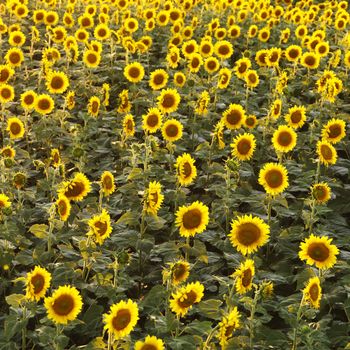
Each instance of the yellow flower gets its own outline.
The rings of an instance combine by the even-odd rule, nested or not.
[[[157,215],[158,211],[160,208],[164,199],[164,195],[162,194],[161,193],[161,187],[162,187],[160,183],[156,181],[154,181],[149,183],[149,186],[147,191],[146,206],[146,212],[155,215]]]
[[[0,151],[1,156],[8,158],[14,159],[16,154],[16,153],[15,149],[10,146],[7,146],[3,147]]]
[[[247,128],[252,129],[257,125],[257,119],[255,115],[250,115],[246,117],[245,122],[246,123],[244,123]]]
[[[20,67],[24,59],[24,55],[22,50],[15,47],[8,50],[5,56],[6,63],[11,67]]]
[[[27,111],[31,110],[35,106],[35,102],[37,95],[33,90],[29,90],[21,94],[21,106]]]
[[[66,285],[65,286],[61,286],[56,290],[54,292],[51,297],[46,297],[44,301],[44,305],[47,311],[47,317],[54,322],[58,324],[66,324],[70,321],[75,320],[81,311],[83,305],[82,298],[78,290],[74,287]]]
[[[224,122],[226,127],[230,129],[238,129],[241,127],[245,120],[245,111],[241,105],[235,104],[230,104],[228,109],[227,110],[223,112],[222,119]]]
[[[235,64],[234,71],[237,77],[241,79],[244,79],[247,71],[251,68],[251,61],[249,60],[250,59],[245,57],[236,61]]]
[[[209,208],[201,202],[197,201],[188,206],[182,206],[177,210],[176,215],[176,221],[175,223],[177,227],[179,227],[181,237],[188,237],[193,236],[196,234],[201,233],[205,230],[207,225],[209,221]]]
[[[10,207],[11,203],[9,200],[9,197],[4,194],[1,194],[0,192],[0,210],[4,209],[2,208],[6,208]]]
[[[155,108],[150,108],[147,114],[142,116],[143,120],[143,125],[142,125],[144,130],[150,133],[155,133],[160,127],[162,123],[162,115],[159,109]]]
[[[259,82],[259,77],[256,71],[254,70],[248,70],[245,75],[245,78],[244,78],[248,88],[254,88],[258,86]]]
[[[190,185],[197,176],[197,170],[195,164],[194,166],[195,161],[191,156],[190,154],[186,153],[182,154],[184,155],[178,156],[175,166],[177,170],[177,175],[179,183],[183,186],[187,186]]]
[[[176,47],[174,46],[170,48],[168,53],[166,57],[167,62],[170,68],[177,68],[180,58],[180,50]]]
[[[176,111],[180,102],[181,99],[179,94],[177,90],[175,89],[166,89],[161,91],[160,95],[158,97],[158,107],[161,111],[163,113],[171,113]]]
[[[262,185],[267,193],[272,195],[276,195],[282,192],[289,186],[288,179],[288,174],[287,170],[283,165],[275,163],[266,163],[262,169],[260,170],[258,183]]]
[[[186,81],[186,76],[181,72],[176,72],[174,75],[174,84],[178,87],[183,87]]]
[[[123,120],[123,133],[128,137],[130,136],[134,136],[135,132],[135,124],[133,116],[130,114],[126,114]]]
[[[319,204],[323,204],[327,202],[331,197],[331,190],[328,184],[324,182],[320,182],[322,183],[317,183],[312,186],[311,191],[313,197],[316,201]]]
[[[188,67],[191,73],[197,73],[200,69],[200,68],[203,64],[203,60],[201,55],[199,53],[195,52],[188,57]]]
[[[320,281],[318,277],[314,277],[309,279],[307,284],[305,288],[303,290],[303,294],[304,302],[309,303],[314,308],[319,309],[320,305],[320,301],[322,296],[322,290],[320,285]]]
[[[277,130],[273,133],[272,142],[275,149],[277,151],[281,152],[286,153],[292,150],[293,150],[296,145],[297,139],[297,135],[295,131],[291,128],[285,125],[280,125]]]
[[[119,93],[120,103],[117,110],[120,113],[127,113],[130,111],[131,107],[131,103],[129,102],[128,91],[126,88]]]
[[[244,134],[236,136],[236,137],[231,144],[232,150],[232,155],[241,161],[250,160],[253,154],[256,147],[256,142],[255,138],[253,134],[245,133]]]
[[[298,45],[291,45],[285,49],[285,56],[289,62],[297,62],[301,56],[302,54],[302,48]]]
[[[189,276],[190,266],[190,265],[187,261],[183,260],[179,260],[174,263],[171,263],[169,267],[170,273],[171,281],[173,285],[177,285],[187,280]]]
[[[252,289],[253,284],[252,283],[253,278],[255,274],[255,268],[254,261],[250,259],[248,259],[239,265],[241,266],[233,273],[232,277],[237,279],[236,280],[235,285],[238,294],[244,294]]]
[[[149,86],[154,90],[159,90],[165,87],[168,81],[169,76],[168,76],[167,72],[163,69],[157,69],[150,74]]]
[[[240,252],[245,255],[255,252],[258,248],[262,246],[268,241],[270,232],[270,228],[263,220],[258,217],[254,217],[251,215],[245,215],[235,220],[232,221],[230,234],[228,235],[232,245]]]
[[[221,89],[225,89],[229,86],[232,75],[232,73],[230,69],[226,68],[221,68],[218,74],[218,81],[217,88]]]
[[[88,113],[90,116],[97,117],[99,113],[99,110],[101,102],[99,98],[97,96],[93,96],[91,97],[90,97],[88,105]]]
[[[26,38],[24,34],[20,31],[14,31],[10,33],[9,40],[8,40],[10,45],[13,46],[17,47],[21,47],[25,42]]]
[[[130,299],[126,302],[121,300],[118,304],[113,304],[110,308],[110,314],[103,314],[104,323],[107,323],[103,328],[115,336],[113,337],[117,340],[121,339],[129,335],[136,325],[139,318],[138,305]]]
[[[72,110],[75,106],[75,92],[73,91],[69,91],[66,96],[65,99],[65,103],[68,109],[68,110]]]
[[[219,70],[220,66],[219,60],[215,57],[210,57],[206,59],[204,65],[205,70],[210,74],[212,74]]]
[[[285,117],[285,119],[289,126],[296,129],[301,128],[304,124],[306,120],[306,108],[303,106],[296,106],[296,105],[291,108],[289,108],[288,113]]]
[[[267,27],[265,27],[260,30],[259,29],[258,35],[258,39],[262,42],[267,42],[269,40],[270,36],[270,29]]]
[[[51,155],[50,160],[52,161],[52,165],[57,168],[61,163],[61,159],[60,154],[58,149],[54,148],[55,149],[51,149]]]
[[[170,307],[172,312],[176,313],[177,316],[182,317],[186,315],[188,311],[192,308],[193,305],[200,302],[204,295],[204,286],[199,282],[194,282],[186,285],[182,287],[172,294],[172,298],[170,301]]]
[[[38,301],[45,296],[47,290],[50,286],[51,279],[51,275],[46,269],[36,266],[31,272],[27,273],[26,280],[26,298],[33,300]]]
[[[272,104],[269,112],[272,117],[272,118],[276,119],[280,116],[282,108],[282,100],[280,99],[276,99]]]
[[[198,52],[198,46],[197,42],[193,39],[188,41],[187,41],[183,43],[181,50],[185,58],[189,59],[191,56],[193,54],[197,52]]]
[[[79,201],[80,201],[91,191],[91,187],[90,182],[87,178],[83,173],[78,172],[74,177],[73,179],[66,181],[63,182],[59,191],[59,195],[63,195],[67,197],[68,200]]]
[[[105,239],[109,237],[112,231],[111,221],[110,217],[108,213],[105,209],[103,209],[101,214],[93,216],[88,222],[88,224],[90,228],[89,232],[86,234],[89,236],[93,236],[94,240],[99,244],[102,245]]]
[[[214,51],[214,48],[211,42],[212,41],[205,40],[203,38],[199,46],[198,50],[202,57],[205,58],[211,57]]]
[[[53,94],[58,93],[56,94],[60,94],[64,93],[67,89],[69,85],[69,81],[67,76],[64,72],[60,72],[50,71],[46,78],[46,86],[49,92]]]
[[[222,349],[224,349],[229,339],[233,337],[233,333],[236,329],[240,327],[240,318],[241,316],[236,306],[229,313],[228,315],[224,316],[222,320],[219,324],[219,332],[218,336]]]
[[[327,141],[333,144],[335,144],[342,140],[346,135],[346,124],[344,120],[338,119],[332,118],[332,119],[328,121],[326,125],[322,128],[322,138]]]
[[[157,338],[158,337],[148,335],[145,339],[145,341],[144,342],[140,341],[135,342],[135,346],[134,350],[164,350],[164,344],[162,340]]]
[[[23,137],[25,130],[23,122],[18,118],[16,117],[11,117],[13,118],[9,118],[7,124],[7,129],[5,130],[9,131],[10,137],[12,139],[17,139]]]
[[[267,66],[266,59],[268,54],[268,50],[267,49],[263,49],[258,51],[257,51],[255,56],[255,60],[257,64],[261,67]]]
[[[13,76],[15,72],[13,68],[8,64],[4,65],[0,65],[0,84],[4,84],[5,83]]]
[[[282,50],[283,49],[274,47],[274,48],[269,49],[266,58],[266,63],[268,67],[278,67],[280,58],[281,58],[282,52]]]
[[[335,164],[337,160],[337,152],[333,145],[329,142],[325,140],[322,140],[317,142],[317,153],[322,164],[326,165],[326,166]]]
[[[199,115],[206,115],[208,112],[208,105],[210,101],[210,97],[209,92],[205,90],[205,91],[202,92],[196,104],[195,113]]]
[[[101,176],[100,185],[103,192],[105,196],[109,196],[111,194],[115,191],[115,188],[114,177],[112,173],[108,171],[104,171],[102,175]]]
[[[43,115],[45,115],[51,113],[54,108],[54,101],[51,96],[50,96],[46,94],[40,94],[42,95],[38,95],[35,100],[35,106],[34,104],[35,111]]]
[[[71,206],[70,202],[67,198],[67,197],[61,194],[58,198],[56,202],[57,211],[62,221],[66,221],[68,218],[70,214],[71,210]]]
[[[111,34],[111,32],[109,28],[106,24],[101,23],[97,25],[94,30],[94,37],[99,40],[103,41],[109,38]]]
[[[83,56],[83,61],[87,67],[91,68],[95,68],[99,65],[101,60],[101,56],[100,52],[95,52],[97,51],[93,50],[87,49],[89,50],[85,50]]]
[[[305,52],[301,57],[300,62],[303,67],[310,69],[317,69],[320,63],[320,56],[317,54],[313,52]]]
[[[174,142],[180,139],[182,136],[183,125],[178,121],[175,119],[169,119],[163,124],[162,129],[162,135],[165,140],[169,142]]]
[[[127,65],[124,69],[124,75],[127,80],[133,83],[135,83],[140,82],[143,78],[145,73],[144,70],[143,66],[139,63],[138,62],[134,62]]]
[[[305,242],[301,242],[300,246],[299,257],[302,260],[306,260],[306,264],[313,265],[320,269],[327,269],[331,268],[335,264],[337,259],[336,257],[339,253],[338,249],[335,245],[331,244],[333,238],[329,238],[326,236],[318,237],[312,234],[311,234],[309,238],[305,239]]]
[[[13,86],[6,84],[1,84],[0,87],[0,103],[3,104],[13,101],[15,95]]]
[[[217,56],[221,59],[227,59],[231,57],[233,53],[233,47],[231,43],[229,41],[225,40],[220,40],[222,41],[217,41],[214,46],[214,51]]]

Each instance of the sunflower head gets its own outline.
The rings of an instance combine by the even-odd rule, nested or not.
[[[252,283],[253,278],[255,274],[255,268],[254,261],[250,259],[248,259],[239,265],[241,266],[236,270],[232,276],[232,277],[237,279],[236,280],[235,286],[238,294],[244,294],[247,292],[252,289],[253,284]]]
[[[162,194],[161,193],[161,185],[158,181],[154,181],[149,183],[149,186],[147,191],[146,200],[146,211],[151,214],[156,215],[161,206],[164,199],[164,195]]]
[[[59,195],[63,195],[69,200],[77,201],[81,201],[91,190],[91,186],[90,182],[86,176],[82,173],[78,172],[71,180],[63,182],[59,191]]]
[[[297,135],[295,131],[291,128],[288,126],[284,125],[280,125],[274,133],[272,138],[272,142],[274,147],[276,151],[285,153],[290,151],[293,150],[296,145],[297,139]]]
[[[43,115],[44,115],[48,114],[52,112],[54,108],[54,101],[51,96],[50,96],[46,94],[40,94],[42,95],[38,95],[35,100],[35,106],[34,104],[35,111]]]
[[[232,150],[232,155],[241,161],[250,160],[254,152],[256,146],[256,142],[255,138],[253,134],[245,133],[241,135],[239,135],[235,138],[231,144]]]
[[[164,344],[162,340],[154,336],[147,335],[144,341],[140,341],[140,340],[135,343],[135,347],[134,350],[164,350]]]
[[[13,86],[12,86],[8,84],[1,84],[0,87],[0,103],[3,104],[13,101],[15,96],[14,90]]]
[[[31,272],[27,274],[26,281],[26,298],[33,300],[38,301],[45,296],[47,290],[50,286],[51,279],[51,275],[46,269],[36,266]]]
[[[224,349],[229,340],[233,337],[233,335],[234,331],[240,327],[240,318],[241,316],[236,306],[230,312],[228,315],[224,316],[222,320],[219,324],[219,331],[218,336],[220,343],[221,347]]]
[[[162,135],[165,140],[169,142],[174,142],[180,139],[181,139],[182,135],[183,126],[180,122],[175,119],[169,119],[163,124],[162,131]]]
[[[246,114],[245,116],[245,111],[241,105],[235,104],[230,104],[228,109],[225,109],[227,110],[223,112],[222,118],[225,124],[228,129],[238,129],[241,127],[245,120]]]
[[[312,196],[316,201],[319,204],[323,204],[327,202],[331,197],[331,190],[328,184],[324,182],[320,183],[317,183],[312,186],[311,191]]]
[[[5,129],[9,132],[11,140],[12,139],[17,139],[22,138],[25,132],[24,124],[23,123],[20,119],[16,117],[11,117],[13,118],[9,118],[7,124],[7,129]]]
[[[268,194],[275,195],[279,194],[285,190],[289,186],[288,179],[288,173],[286,168],[282,164],[272,163],[266,163],[260,171],[259,176],[259,184],[263,186],[265,190]]]
[[[171,113],[176,111],[180,102],[181,99],[179,94],[177,90],[175,89],[163,89],[158,97],[158,107],[162,113]]]
[[[322,131],[322,138],[327,141],[333,144],[335,144],[342,140],[346,135],[346,124],[344,120],[332,118],[323,128]]]
[[[295,129],[301,128],[304,124],[306,120],[306,108],[303,106],[296,106],[296,105],[291,108],[289,108],[288,113],[285,117],[285,119],[289,126]]]
[[[105,209],[103,209],[101,214],[93,216],[88,222],[90,229],[88,233],[89,236],[93,236],[94,240],[99,244],[102,245],[105,239],[109,237],[112,231],[111,221],[110,217],[108,213]]]
[[[9,208],[11,206],[11,202],[9,201],[9,197],[7,195],[0,193],[0,211],[5,208]]]
[[[71,210],[71,205],[69,200],[63,195],[59,195],[58,200],[57,198],[56,204],[57,212],[60,217],[60,218],[62,221],[66,221],[68,218],[70,214]]]
[[[115,182],[114,177],[112,173],[108,171],[104,171],[101,177],[100,183],[101,189],[103,192],[105,196],[109,196],[111,194],[115,191]]]
[[[184,155],[178,156],[175,166],[177,170],[177,174],[178,180],[182,186],[187,186],[191,184],[196,177],[197,175],[197,170],[195,164],[194,166],[195,161],[191,156],[190,154],[186,153],[182,154]]]
[[[64,93],[67,89],[69,85],[69,81],[68,78],[64,72],[60,72],[50,71],[46,78],[46,85],[49,92],[53,94],[60,94]]]
[[[314,278],[310,278],[306,286],[303,290],[303,296],[304,302],[308,303],[314,308],[318,309],[320,306],[320,302],[322,295],[322,291],[320,283],[320,279],[317,277],[312,277]]]
[[[143,78],[145,73],[144,70],[143,66],[138,62],[134,62],[129,64],[124,68],[124,75],[127,80],[133,83],[137,83],[141,81]]]
[[[322,140],[317,142],[317,153],[319,157],[320,162],[326,166],[335,164],[337,160],[337,152],[333,145],[329,142],[325,140]]]
[[[178,260],[177,262],[170,264],[169,268],[170,272],[171,281],[173,285],[177,285],[181,283],[182,282],[186,281],[189,276],[190,269],[190,265],[187,261],[183,260]]]

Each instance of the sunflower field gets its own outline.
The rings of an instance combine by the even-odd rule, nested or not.
[[[60,350],[97,349],[152,350],[277,349],[304,350],[350,349],[350,93],[350,16],[347,1],[288,0],[0,0],[0,350]]]

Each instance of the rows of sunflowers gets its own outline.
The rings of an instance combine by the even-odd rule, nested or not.
[[[0,350],[70,349],[201,350],[220,349],[350,349],[350,204],[350,145],[347,125],[350,121],[349,75],[350,63],[350,18],[347,1],[283,0],[1,0],[0,4]]]

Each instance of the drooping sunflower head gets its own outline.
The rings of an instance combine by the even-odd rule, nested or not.
[[[308,303],[314,308],[319,309],[320,305],[320,301],[322,296],[322,291],[320,283],[320,279],[316,276],[317,277],[310,278],[306,286],[303,290],[304,302]]]
[[[130,299],[127,301],[121,301],[118,303],[112,305],[108,314],[103,315],[105,325],[104,329],[113,334],[116,340],[123,338],[128,335],[129,335],[136,325],[139,318],[138,305]]]
[[[149,183],[149,186],[147,191],[146,204],[146,211],[151,214],[156,215],[161,206],[164,199],[164,195],[162,194],[161,193],[161,185],[158,181],[154,181]]]
[[[27,274],[26,279],[26,298],[33,300],[38,301],[45,296],[47,290],[50,286],[51,279],[51,275],[46,269],[36,266],[33,270]]]
[[[229,339],[231,339],[235,330],[240,327],[240,318],[241,316],[236,306],[232,310],[228,315],[224,316],[222,320],[219,324],[219,331],[218,336],[220,343],[221,347],[224,349]]]
[[[205,230],[207,225],[209,221],[209,208],[201,202],[197,201],[192,203],[192,204],[188,206],[184,206],[180,207],[176,213],[176,226],[178,226],[180,230],[180,235],[184,237],[188,237],[193,236],[196,234],[201,233]]]
[[[64,181],[59,191],[59,195],[64,195],[69,200],[77,201],[81,201],[91,190],[91,186],[90,182],[86,176],[84,174],[79,172],[72,179],[68,181]]]
[[[174,142],[180,139],[182,136],[183,125],[178,121],[175,119],[169,119],[163,124],[162,131],[162,135],[165,140],[169,142]]]
[[[235,104],[230,104],[228,109],[225,110],[223,114],[222,118],[225,124],[228,129],[238,129],[241,127],[245,120],[245,111],[241,105]]]
[[[13,118],[9,118],[7,124],[7,129],[5,129],[9,132],[11,140],[12,139],[17,139],[22,138],[25,132],[25,128],[23,123],[20,119],[16,117],[11,117]]]
[[[179,183],[183,186],[187,186],[191,184],[196,177],[197,175],[197,170],[195,164],[194,166],[195,161],[191,156],[190,154],[186,153],[185,153],[177,158],[175,166],[177,170],[177,175]]]
[[[304,124],[306,120],[306,108],[303,106],[296,106],[296,105],[291,108],[289,108],[288,113],[285,117],[285,119],[289,126],[295,129],[301,128]]]
[[[82,298],[78,290],[74,287],[66,285],[67,286],[61,286],[56,290],[54,292],[51,297],[46,297],[44,301],[44,305],[47,311],[47,317],[57,324],[66,324],[70,321],[76,319],[78,315],[81,311],[83,305]]]
[[[236,270],[232,276],[232,277],[237,279],[236,280],[235,286],[238,294],[244,294],[247,292],[252,289],[253,284],[252,283],[253,278],[255,274],[255,268],[254,261],[250,259],[248,259],[239,265],[241,266]]]
[[[277,129],[273,134],[272,141],[274,147],[276,151],[285,153],[290,151],[293,150],[296,145],[297,139],[297,135],[295,131],[291,128],[288,126],[284,125],[280,125]]]
[[[0,151],[0,153],[2,157],[14,159],[16,154],[16,152],[14,148],[10,146],[7,146],[3,147]]]
[[[177,90],[175,89],[163,89],[158,97],[158,107],[161,111],[163,113],[171,113],[176,111],[180,102],[181,99],[179,94]]]
[[[193,282],[195,283],[190,283],[184,286],[177,290],[177,292],[172,294],[172,298],[170,301],[170,307],[172,311],[181,317],[185,316],[190,309],[191,309],[193,305],[200,302],[204,295],[204,286],[199,282]]]
[[[154,336],[152,336],[148,335],[145,339],[144,341],[140,341],[140,340],[135,343],[135,347],[134,350],[164,350],[164,344],[162,340]]]
[[[115,182],[114,177],[112,173],[108,171],[104,171],[102,175],[101,176],[100,185],[103,192],[105,196],[109,196],[111,194],[115,191]]]
[[[346,124],[344,120],[332,118],[323,128],[322,131],[322,138],[327,141],[333,144],[335,144],[342,140],[346,135]]]
[[[142,126],[144,130],[150,133],[155,133],[161,126],[163,117],[161,111],[157,108],[150,108],[147,114],[142,116],[143,120],[143,124]]]
[[[138,62],[134,62],[129,64],[124,68],[124,75],[127,80],[133,83],[135,83],[140,82],[143,78],[145,73],[144,70],[143,66]]]
[[[258,248],[262,246],[268,241],[270,230],[269,226],[261,219],[258,217],[254,217],[251,215],[245,215],[231,222],[231,230],[229,236],[232,245],[240,252],[245,255],[255,252]]]
[[[322,164],[326,165],[326,166],[335,164],[337,160],[337,152],[333,145],[329,142],[325,140],[322,140],[317,142],[317,153]]]
[[[50,159],[52,163],[53,166],[57,168],[61,163],[61,158],[59,150],[56,148],[52,149],[51,150],[51,154]]]
[[[302,260],[306,260],[306,264],[313,265],[320,269],[328,269],[332,267],[336,262],[339,251],[337,247],[333,244],[331,244],[333,238],[329,238],[326,236],[319,237],[311,234],[309,238],[305,239],[305,242],[301,242],[300,246],[299,257]]]
[[[319,204],[323,204],[327,202],[331,197],[331,190],[328,184],[324,182],[320,182],[322,183],[317,183],[312,186],[311,190],[312,196],[316,201]]]
[[[110,216],[107,211],[103,209],[101,214],[96,215],[91,218],[88,222],[90,229],[88,233],[89,236],[93,236],[94,240],[99,244],[102,245],[105,239],[109,237],[112,231],[111,221]]]
[[[240,135],[239,135],[235,138],[231,144],[232,151],[232,155],[238,159],[242,161],[250,160],[254,152],[256,146],[256,142],[255,138],[253,134],[245,133]]]
[[[70,202],[67,197],[63,195],[59,195],[59,196],[56,202],[57,213],[59,214],[60,218],[62,221],[66,221],[68,218],[70,214],[71,210],[71,206]]]
[[[52,112],[54,108],[54,101],[51,96],[50,96],[46,94],[40,94],[42,95],[38,95],[35,100],[35,106],[34,104],[35,111],[43,115],[44,115],[48,114]]]
[[[289,186],[288,179],[288,173],[286,168],[282,164],[272,163],[266,163],[260,171],[259,176],[259,184],[262,185],[267,193],[272,195],[276,195],[282,192]]]

